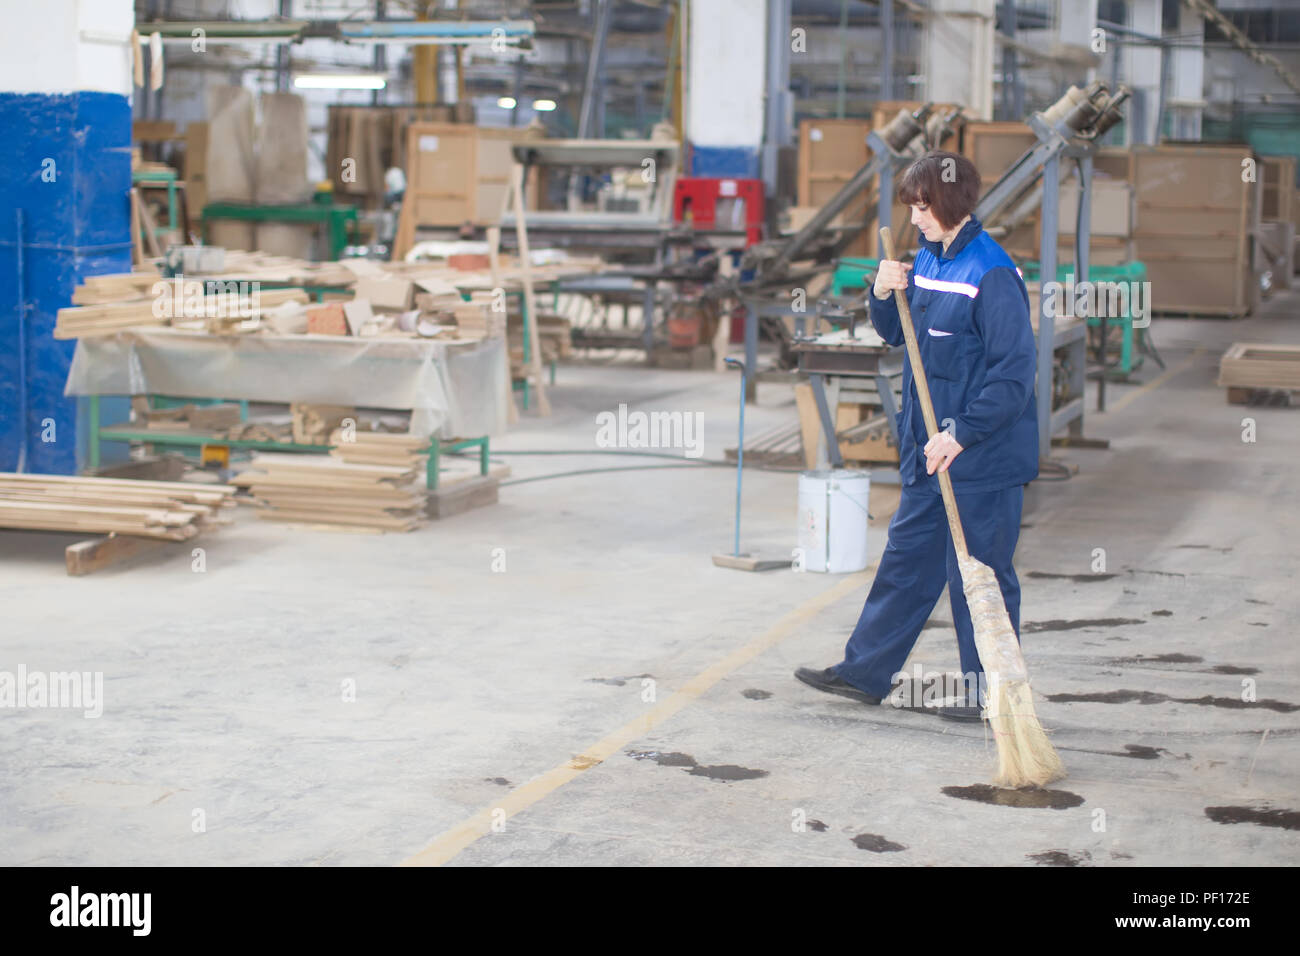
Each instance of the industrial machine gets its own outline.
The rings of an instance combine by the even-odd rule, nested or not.
[[[1091,199],[1092,159],[1098,139],[1122,118],[1118,108],[1130,93],[1122,86],[1113,93],[1102,83],[1092,83],[1084,89],[1072,86],[1056,104],[1026,120],[1038,139],[981,198],[974,213],[994,235],[1007,230],[1036,207],[1041,207],[1040,275],[1056,276],[1061,159],[1073,159],[1079,170],[1081,189],[1074,247],[1076,282],[1087,281]],[[888,426],[897,445],[893,382],[901,373],[901,356],[892,353],[869,328],[862,328],[861,297],[834,296],[821,300],[806,313],[845,327],[830,333],[796,334],[789,351],[811,383],[823,429],[826,457],[834,468],[842,465],[838,441],[851,435],[836,432],[832,410],[842,401],[857,401],[875,406],[881,413],[856,427],[855,432]],[[1032,315],[1038,346],[1038,416],[1041,447],[1045,456],[1052,436],[1067,429],[1072,440],[1082,441],[1087,325],[1085,319],[1060,320],[1051,312],[1048,296],[1039,296],[1038,314]],[[771,256],[769,272],[780,276],[793,256],[788,249]],[[783,314],[770,304],[757,303],[754,312]],[[809,239],[799,235],[790,244],[797,253]],[[820,214],[808,226],[834,218]],[[881,469],[875,480],[887,479],[888,470]],[[890,197],[881,183],[882,205]],[[1103,357],[1106,322],[1101,322]],[[888,212],[882,208],[880,220],[886,224]]]
[[[1060,221],[1059,205],[1062,159],[1073,160],[1078,170],[1080,187],[1078,213],[1075,219],[1075,282],[1088,282],[1092,169],[1097,140],[1123,118],[1118,107],[1129,97],[1129,90],[1122,85],[1112,93],[1102,82],[1094,82],[1083,89],[1073,86],[1049,109],[1030,116],[1026,122],[1038,139],[981,198],[974,213],[993,234],[1010,227],[1037,208],[1041,210],[1039,274],[1049,281],[1057,276],[1057,239]],[[1087,322],[1083,317],[1060,321],[1052,312],[1049,296],[1039,296],[1038,314],[1033,316],[1038,344],[1038,415],[1040,447],[1046,453],[1052,437],[1065,429],[1073,440],[1082,440],[1084,393],[1087,358]],[[1100,323],[1101,344],[1099,355],[1106,356],[1107,320]],[[1105,374],[1100,376],[1100,402],[1104,402]]]
[[[868,133],[867,141],[873,156],[795,235],[765,241],[747,249],[742,257],[739,274],[718,284],[711,294],[739,299],[746,308],[745,339],[746,367],[755,370],[760,327],[779,344],[778,369],[791,370],[801,361],[793,348],[795,339],[785,319],[792,317],[798,330],[808,318],[823,318],[855,326],[866,317],[861,300],[824,299],[792,301],[791,288],[804,288],[834,267],[837,256],[874,220],[882,225],[891,225],[894,173],[930,149],[936,148],[952,133],[961,113],[960,109],[937,113],[929,102],[912,113],[902,110],[881,130]],[[875,180],[877,211],[867,210],[861,220],[845,226],[832,226],[839,215],[862,198]],[[749,385],[752,400],[757,377],[751,370]]]

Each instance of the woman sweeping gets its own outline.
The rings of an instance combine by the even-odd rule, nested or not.
[[[911,221],[923,237],[912,267],[895,260],[881,260],[870,297],[870,321],[887,344],[899,346],[904,340],[894,293],[902,289],[908,301],[940,431],[928,441],[909,360],[904,365],[902,410],[899,416],[901,499],[866,603],[840,663],[822,670],[799,668],[794,676],[817,689],[877,705],[888,696],[938,598],[947,584],[966,688],[966,702],[937,708],[942,717],[978,721],[981,666],[936,475],[947,470],[951,478],[970,554],[993,569],[1018,637],[1020,590],[1012,561],[1018,538],[1025,484],[1037,476],[1039,447],[1035,396],[1036,346],[1025,285],[1012,260],[972,215],[981,190],[978,173],[968,158],[936,150],[915,161],[901,177],[897,196],[911,208]]]

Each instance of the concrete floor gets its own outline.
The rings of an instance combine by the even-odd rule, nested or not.
[[[274,526],[241,509],[236,526],[204,538],[206,572],[192,572],[187,550],[75,580],[63,574],[64,536],[0,532],[0,670],[103,671],[106,702],[98,720],[68,710],[0,710],[0,863],[11,864],[539,864],[745,864],[1278,865],[1300,858],[1300,680],[1295,669],[1300,525],[1294,476],[1300,409],[1230,407],[1214,383],[1220,352],[1233,340],[1300,343],[1300,297],[1281,298],[1245,322],[1156,320],[1153,332],[1170,370],[1144,369],[1145,386],[1111,385],[1108,413],[1087,413],[1087,435],[1111,440],[1110,450],[1056,450],[1079,471],[1070,481],[1037,483],[1016,559],[1024,586],[1025,651],[1044,720],[1071,771],[1042,807],[983,803],[994,750],[981,727],[825,696],[792,680],[795,666],[834,664],[859,613],[870,575],[754,574],[715,569],[708,556],[730,545],[735,470],[705,467],[611,472],[508,485],[498,506],[434,523],[411,535],[327,533]],[[496,445],[500,450],[593,449],[596,413],[618,407],[703,413],[706,458],[720,458],[735,434],[736,376],[588,365],[561,368],[552,420],[527,419]],[[745,474],[744,545],[787,557],[794,543],[795,476],[754,470]],[[946,597],[912,656],[927,669],[957,665]],[[515,478],[634,463],[599,457],[509,456]],[[795,418],[790,389],[765,385],[746,418],[751,433]],[[876,488],[871,548],[878,555],[894,495]],[[1244,417],[1256,420],[1257,442],[1241,442]],[[1241,702],[1244,679],[1255,681],[1255,703]],[[1107,573],[1093,573],[1099,547]]]

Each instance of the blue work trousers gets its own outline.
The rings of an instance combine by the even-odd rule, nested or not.
[[[973,634],[973,629],[942,500],[934,486],[924,481],[903,488],[899,508],[890,524],[888,541],[860,618],[845,648],[845,660],[834,668],[841,678],[867,693],[882,699],[887,696],[944,588],[948,586],[953,621],[957,634],[962,674],[982,674]],[[1012,562],[1018,538],[1023,504],[1024,485],[988,492],[956,493],[956,499],[968,548],[973,556],[991,567],[996,574],[1013,628],[1019,637],[1020,586]]]

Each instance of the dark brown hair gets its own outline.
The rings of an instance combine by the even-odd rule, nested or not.
[[[943,229],[951,229],[973,212],[980,196],[981,182],[979,174],[972,162],[960,154],[936,150],[927,153],[912,163],[901,176],[897,192],[899,201],[906,205],[922,204],[928,206]]]

